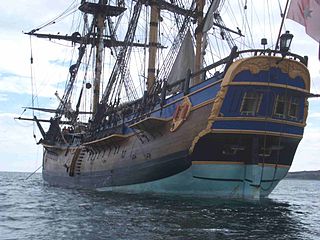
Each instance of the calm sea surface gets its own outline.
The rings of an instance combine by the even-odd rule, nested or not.
[[[44,183],[39,173],[27,180],[23,180],[29,175],[22,173],[0,173],[0,239],[149,239],[262,239],[320,239],[320,181],[283,180],[267,200],[255,203],[251,202],[224,200],[184,199],[173,197],[120,194],[58,188],[49,186]]]

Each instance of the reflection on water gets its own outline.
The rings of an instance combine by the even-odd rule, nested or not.
[[[318,218],[320,220],[319,187],[320,182],[313,181],[284,180],[268,199],[258,202],[250,202],[230,200],[185,198],[143,195],[120,194],[49,187],[42,182],[40,174],[24,182],[25,174],[0,173],[0,228],[1,236],[5,239],[127,239],[316,239],[320,234]]]

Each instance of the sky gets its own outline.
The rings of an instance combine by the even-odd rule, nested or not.
[[[41,137],[34,123],[14,120],[14,117],[18,117],[22,114],[24,106],[31,106],[32,92],[39,97],[34,102],[43,107],[54,108],[59,104],[54,95],[56,90],[61,90],[67,77],[68,70],[64,61],[70,53],[70,50],[64,51],[60,46],[52,44],[42,39],[33,38],[30,45],[30,37],[22,33],[31,30],[52,19],[73,3],[75,1],[57,0],[20,0],[16,1],[9,1],[5,4],[0,5],[0,79],[0,171],[15,171],[32,172],[42,165],[43,148],[36,143]],[[299,146],[290,171],[313,170],[320,170],[320,99],[309,99],[309,115],[303,139]],[[290,20],[286,20],[285,28],[295,35],[290,49],[297,54],[309,56],[309,68],[311,75],[311,92],[320,94],[320,63],[318,59],[318,44],[305,34],[304,27]],[[31,48],[34,60],[31,77],[30,57]],[[50,26],[50,30],[54,33],[60,31],[58,27]],[[32,112],[23,113],[23,117],[32,117]],[[42,114],[40,118],[49,118],[47,114]]]

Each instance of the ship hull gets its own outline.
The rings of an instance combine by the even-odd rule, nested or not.
[[[71,177],[66,170],[64,172],[60,171],[53,172],[44,170],[42,174],[44,179],[52,185],[68,187],[87,188],[99,188],[109,186],[114,186],[129,185],[133,183],[143,183],[165,178],[174,175],[187,169],[190,167],[191,163],[186,157],[188,153],[184,152],[178,152],[164,157],[135,164],[116,168],[97,171],[92,171],[82,172]]]
[[[220,197],[223,198],[248,199],[258,200],[259,199],[268,196],[277,185],[286,175],[289,169],[289,166],[280,166],[270,165],[266,166],[260,165],[245,165],[241,163],[225,164],[218,163],[216,164],[202,164],[200,165],[194,164],[188,169],[178,174],[162,179],[150,182],[138,184],[119,186],[96,188],[100,191],[111,191],[120,192],[158,194],[170,194],[184,196],[210,198]],[[250,180],[253,174],[255,174],[256,180]],[[199,177],[199,174],[206,177]]]
[[[307,114],[307,94],[310,88],[308,71],[302,64],[291,60],[263,56],[239,60],[232,64],[222,78],[215,77],[190,88],[187,92],[176,94],[157,107],[142,120],[126,119],[129,123],[122,133],[91,139],[80,144],[45,146],[43,169],[43,177],[48,183],[59,186],[96,189],[104,191],[136,192],[187,195],[202,197],[216,197],[258,199],[269,195],[276,186],[286,175],[292,163],[298,145],[303,135]],[[296,71],[288,71],[289,67]]]
[[[92,189],[96,189],[100,191],[109,191],[139,193],[171,194],[189,196],[257,199],[267,197],[277,185],[286,175],[292,163],[295,152],[300,140],[296,139],[262,135],[236,134],[209,134],[197,142],[191,155],[187,150],[168,155],[162,158],[140,161],[140,163],[112,169],[96,171],[85,171],[70,177],[68,169],[53,172],[43,170],[43,178],[49,183],[57,186]],[[258,150],[277,141],[282,145],[267,154],[263,154]],[[240,142],[239,150],[230,154],[223,154],[227,146],[235,142]]]
[[[43,173],[43,178],[48,182],[53,185],[74,188],[81,188],[96,189],[99,191],[108,191],[134,193],[161,194],[170,194],[184,196],[205,197],[203,198],[214,197],[231,198],[258,199],[268,196],[277,185],[286,175],[290,167],[285,165],[262,164],[256,165],[247,165],[241,162],[235,163],[227,163],[215,162],[198,164],[195,161],[189,168],[177,174],[162,178],[152,181],[134,184],[117,185],[111,186],[108,181],[111,177],[108,173],[102,172],[86,176],[76,177],[71,180],[66,176],[58,176],[45,171]],[[122,177],[116,176],[120,179]]]

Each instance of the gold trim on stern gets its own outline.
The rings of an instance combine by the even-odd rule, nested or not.
[[[303,135],[299,135],[286,133],[273,132],[269,131],[248,130],[229,129],[213,129],[209,132],[213,133],[232,134],[246,134],[263,135],[274,136],[285,137],[289,138],[302,139]]]
[[[245,58],[237,61],[233,63],[230,67],[227,72],[229,72],[228,77],[227,75],[229,81],[223,81],[223,84],[229,84],[234,78],[237,74],[243,71],[249,70],[253,74],[257,74],[262,71],[265,71],[271,68],[277,68],[281,70],[281,72],[288,74],[293,79],[299,76],[302,78],[305,84],[305,88],[309,93],[310,89],[310,75],[308,70],[305,65],[301,63],[294,60],[289,59],[271,56],[254,56],[256,57]]]
[[[271,83],[263,82],[232,82],[227,85],[232,86],[261,86],[270,87],[283,88],[298,91],[305,93],[309,93],[309,91],[308,90],[297,87],[292,86],[284,84]]]
[[[214,120],[217,121],[249,121],[266,122],[283,124],[300,127],[305,127],[306,125],[305,123],[288,121],[286,120],[277,119],[261,117],[218,117]]]

